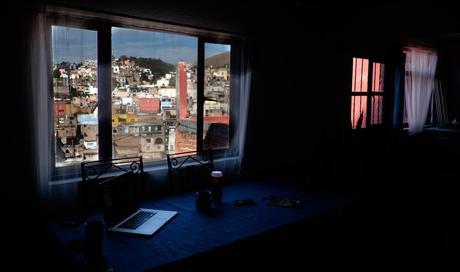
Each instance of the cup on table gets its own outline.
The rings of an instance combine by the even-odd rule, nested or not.
[[[211,192],[207,191],[197,191],[195,195],[195,199],[196,207],[198,211],[209,211],[211,207],[211,200],[212,202],[211,196]]]
[[[211,176],[212,180],[211,183],[212,189],[211,193],[212,197],[212,202],[216,204],[221,204],[222,200],[223,192],[223,187],[222,189],[223,183],[223,175],[222,171],[212,171]]]

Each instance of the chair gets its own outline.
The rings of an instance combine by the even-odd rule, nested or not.
[[[210,148],[209,150],[186,152],[171,154],[167,154],[168,172],[171,192],[175,193],[194,190],[201,187],[208,185],[210,180],[210,175],[214,167],[212,151]]]
[[[211,123],[209,127],[205,137],[203,141],[203,145],[204,149],[212,149],[216,150],[217,149],[228,148],[229,144],[229,126],[228,124],[218,123]]]
[[[101,208],[101,197],[98,186],[99,183],[115,175],[119,175],[119,172],[127,172],[132,171],[139,179],[132,181],[137,183],[136,186],[139,198],[142,196],[143,188],[143,176],[144,174],[142,157],[131,157],[125,158],[104,160],[81,162],[81,176],[82,180],[78,184],[78,191],[80,208],[85,212]]]

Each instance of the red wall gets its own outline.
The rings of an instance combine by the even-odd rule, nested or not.
[[[179,113],[178,112],[179,119],[185,119],[187,116],[187,108],[186,110],[187,102],[187,83],[186,70],[186,66],[185,62],[178,62],[177,69],[177,82],[176,87],[179,93],[177,96],[178,109]]]

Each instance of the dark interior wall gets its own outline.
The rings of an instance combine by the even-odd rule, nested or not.
[[[30,66],[27,62],[30,28],[32,11],[27,6],[16,3],[7,7],[2,18],[2,24],[12,26],[5,29],[3,35],[9,41],[4,43],[4,59],[6,64],[4,68],[5,76],[2,103],[5,113],[11,117],[5,119],[5,128],[2,139],[6,161],[2,165],[3,181],[1,188],[2,195],[0,208],[5,210],[6,215],[10,213],[12,217],[19,216],[15,211],[22,208],[30,209],[32,215],[38,214],[39,206],[36,184],[34,180],[34,173],[31,131],[32,118],[31,111],[31,105],[27,103],[30,96],[28,83],[24,79],[24,75],[29,73]]]
[[[369,10],[345,8],[341,10],[332,10],[317,6],[292,6],[281,10],[279,15],[283,20],[263,20],[264,24],[256,25],[254,41],[254,84],[251,100],[251,111],[249,122],[246,158],[247,170],[255,175],[281,176],[303,181],[318,180],[333,180],[342,182],[356,174],[355,166],[350,161],[355,156],[350,146],[350,131],[349,114],[352,56],[383,56],[401,40],[397,32],[392,37],[387,33],[385,23],[376,24],[372,31],[362,22],[372,18]],[[350,13],[363,20],[354,19]]]
[[[388,170],[395,171],[388,156],[393,152],[389,147],[392,139],[388,137],[388,131],[368,131],[366,139],[357,145],[350,138],[349,110],[349,100],[351,69],[351,60],[353,56],[368,56],[381,57],[389,63],[391,58],[401,49],[401,45],[416,38],[458,32],[458,18],[449,7],[424,6],[412,7],[401,5],[357,5],[343,6],[332,9],[321,5],[288,5],[278,11],[276,18],[283,18],[275,21],[275,16],[261,19],[262,23],[254,25],[254,87],[252,91],[247,144],[246,149],[246,169],[255,175],[282,176],[306,181],[320,177],[325,182],[329,179],[338,182],[361,175],[366,179],[385,178],[375,174],[374,170],[387,174]],[[449,73],[455,73],[458,62],[452,60]],[[428,13],[432,16],[432,20],[424,20],[420,14]],[[374,166],[389,160],[390,165]],[[387,121],[391,120],[391,112],[386,112]],[[454,76],[454,82],[459,77]],[[393,110],[389,104],[388,110]]]
[[[460,41],[460,33],[455,35],[449,36],[443,38],[441,37],[438,45],[439,49],[438,75],[444,85],[446,93],[446,102],[448,103],[449,113],[449,120],[452,121],[454,110],[460,111]]]
[[[1,214],[13,222],[18,224],[10,225],[1,224],[0,230],[5,233],[3,241],[0,247],[5,254],[2,258],[4,267],[11,267],[21,254],[24,254],[24,247],[33,232],[29,229],[38,226],[33,222],[40,221],[40,211],[33,171],[33,159],[31,149],[30,127],[31,123],[30,106],[25,102],[30,94],[27,91],[27,86],[23,76],[27,71],[29,67],[26,63],[26,57],[28,46],[27,38],[29,31],[28,27],[31,13],[19,3],[12,3],[6,6],[1,19],[2,25],[10,25],[3,31],[3,35],[8,42],[4,42],[4,60],[6,64],[3,68],[5,80],[3,81],[2,104],[5,114],[10,117],[4,120],[4,128],[1,139],[5,158],[2,164],[2,184],[0,188],[1,195],[0,200],[0,208]],[[27,211],[28,221],[17,211]]]
[[[335,28],[324,15],[321,10],[306,10],[293,6],[281,8],[277,15],[270,18],[263,18],[262,23],[255,25],[253,41],[254,80],[252,89],[246,152],[247,171],[255,175],[274,176],[287,176],[293,178],[305,177],[317,174],[327,174],[332,164],[330,159],[334,156],[337,147],[343,139],[344,121],[343,114],[347,99],[344,91],[346,79],[338,71],[347,69],[348,62],[344,56],[344,48],[337,45],[341,38],[339,29]],[[318,172],[313,174],[307,171]]]
[[[245,33],[247,29],[246,9],[249,4],[243,4],[243,1],[235,1],[234,3],[224,4],[217,2],[199,0],[195,1],[173,0],[169,1],[153,1],[137,0],[127,1],[117,0],[113,1],[107,0],[98,1],[84,0],[49,0],[44,2],[55,5],[108,13],[158,21],[206,29],[238,33]]]

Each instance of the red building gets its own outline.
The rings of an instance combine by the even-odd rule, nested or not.
[[[176,96],[177,98],[176,100],[178,112],[178,119],[181,120],[187,118],[187,80],[186,67],[186,63],[181,61],[182,62],[178,62],[177,66],[176,87],[177,92],[178,92]]]
[[[178,62],[177,66],[176,85],[176,103],[178,124],[175,137],[175,152],[184,152],[196,150],[196,133],[197,127],[196,116],[189,116],[187,112],[187,71],[185,62]],[[221,127],[226,127],[227,129],[225,135],[221,136],[219,135],[206,138],[207,147],[218,148],[227,148],[229,145],[229,134],[228,132],[229,118],[228,114],[223,116],[203,116],[203,133],[203,137],[206,137],[208,129],[211,125],[217,127],[216,124],[221,125],[218,132],[222,131]]]
[[[160,110],[160,99],[158,98],[141,98],[139,101],[140,112],[159,112]]]

